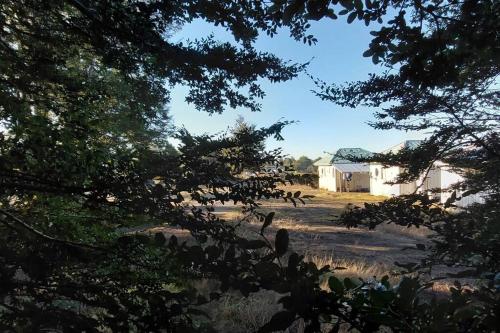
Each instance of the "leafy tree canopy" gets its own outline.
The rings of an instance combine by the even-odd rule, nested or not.
[[[257,101],[264,95],[257,80],[283,81],[291,79],[302,69],[301,65],[288,64],[270,54],[258,52],[251,46],[259,31],[266,28],[262,5],[253,1],[234,3],[204,2],[83,1],[3,1],[0,5],[0,125],[0,321],[1,331],[122,331],[187,331],[195,328],[191,316],[201,315],[196,306],[210,301],[199,297],[188,282],[198,278],[214,278],[222,282],[219,293],[233,287],[247,293],[259,287],[252,267],[261,255],[250,250],[262,247],[262,242],[249,244],[237,237],[232,226],[223,223],[212,213],[211,204],[230,202],[243,204],[251,211],[259,197],[281,197],[287,194],[275,187],[279,176],[243,181],[235,176],[242,167],[254,168],[275,161],[279,152],[262,152],[262,142],[269,136],[282,137],[278,134],[286,122],[279,122],[268,128],[253,128],[218,137],[192,135],[184,130],[174,132],[168,114],[169,88],[181,83],[190,89],[186,100],[207,113],[222,112],[225,107],[245,107],[253,111],[261,109]],[[168,35],[178,27],[197,18],[223,25],[236,37],[238,47],[209,38],[183,43],[172,43]],[[130,232],[145,225],[166,224],[190,229],[196,244],[189,246],[174,237],[168,242],[161,232],[153,237]],[[182,143],[176,152],[166,140],[175,135]],[[239,277],[246,271],[251,275],[244,281]],[[205,246],[209,237],[213,245]]]
[[[320,86],[319,96],[349,106],[368,101],[387,108],[380,117],[392,117],[394,127],[417,116],[422,122],[419,128],[436,128],[437,133],[429,141],[429,162],[456,137],[475,149],[458,151],[478,166],[477,180],[494,187],[497,150],[494,117],[482,112],[496,105],[497,93],[489,87],[498,69],[497,53],[481,40],[496,41],[498,3],[485,1],[448,2],[274,1],[125,1],[58,0],[54,1],[4,1],[0,5],[0,121],[3,128],[0,139],[0,331],[209,331],[201,319],[206,314],[198,308],[232,289],[246,295],[264,288],[281,293],[283,308],[261,331],[268,332],[286,328],[299,318],[304,318],[308,331],[318,331],[327,323],[335,333],[344,322],[365,333],[387,325],[395,331],[488,331],[498,319],[498,297],[490,283],[478,292],[466,292],[457,284],[450,301],[423,303],[418,293],[427,287],[415,278],[404,278],[396,288],[384,278],[378,284],[329,276],[329,290],[320,289],[320,278],[332,273],[328,267],[319,268],[288,251],[289,235],[283,228],[270,240],[267,231],[275,215],[258,211],[260,198],[281,198],[295,205],[304,201],[300,192],[290,193],[276,186],[286,175],[269,175],[239,179],[241,169],[261,167],[280,160],[280,151],[261,152],[262,142],[270,136],[280,139],[280,131],[288,122],[278,122],[265,129],[238,125],[227,136],[193,135],[184,130],[172,132],[168,116],[169,87],[182,83],[190,89],[186,100],[207,113],[222,112],[226,106],[259,110],[258,98],[264,96],[258,80],[283,81],[295,77],[304,66],[286,63],[270,54],[258,52],[252,46],[259,33],[275,34],[282,25],[290,26],[292,35],[312,44],[316,39],[307,34],[308,20],[347,14],[347,20],[382,21],[395,9],[397,13],[375,36],[368,55],[385,64],[393,63],[397,70],[345,87]],[[463,222],[485,245],[474,248],[485,256],[479,271],[491,273],[499,261],[489,260],[498,219],[493,200],[487,214],[479,208]],[[198,18],[223,26],[235,36],[237,47],[208,38],[184,43],[173,43],[168,36],[177,27]],[[241,203],[245,219],[257,219],[263,224],[257,239],[239,238],[234,225],[223,222],[213,212],[213,203]],[[460,244],[471,239],[444,216],[441,243],[448,250],[455,246],[459,258],[468,249]],[[193,237],[193,244],[133,230],[156,224],[185,227]],[[217,279],[218,285],[209,296],[198,294],[192,284],[193,279]],[[401,222],[436,212],[406,205],[400,211]],[[461,107],[456,115],[440,104],[449,94],[453,107]],[[166,139],[173,134],[182,142],[175,152]],[[477,112],[466,118],[463,106],[470,102]],[[437,113],[443,120],[426,121]],[[386,209],[384,204],[371,211]]]
[[[455,319],[469,324],[451,330],[472,331],[479,330],[488,331],[498,324],[498,315],[489,316],[485,313],[498,305],[498,281],[500,273],[498,246],[500,220],[497,215],[500,201],[500,180],[498,170],[500,163],[500,143],[498,135],[500,128],[498,77],[500,71],[499,34],[500,28],[497,18],[500,13],[500,3],[489,0],[442,1],[437,0],[411,1],[334,0],[330,1],[299,0],[295,1],[273,1],[272,11],[277,22],[290,26],[294,37],[300,39],[307,35],[311,20],[328,19],[337,20],[345,17],[348,23],[359,21],[375,28],[371,33],[373,38],[363,56],[372,58],[373,62],[386,69],[380,74],[370,74],[367,80],[340,85],[325,83],[323,78],[313,78],[317,85],[316,94],[324,100],[348,107],[366,106],[377,108],[372,126],[382,130],[392,129],[422,131],[429,133],[429,137],[416,149],[402,149],[399,153],[377,154],[366,160],[401,166],[405,170],[396,181],[409,182],[429,173],[437,161],[446,162],[465,179],[448,190],[454,191],[449,201],[441,206],[426,195],[416,193],[373,205],[367,204],[362,208],[356,207],[342,215],[342,222],[348,226],[367,225],[372,228],[382,223],[394,223],[406,226],[427,226],[436,232],[432,254],[422,262],[403,266],[410,271],[428,268],[435,264],[458,265],[468,268],[455,277],[475,277],[484,285],[463,298],[474,310],[466,314],[461,311]],[[456,200],[479,192],[485,202],[451,212],[444,210],[453,206]],[[340,291],[342,287],[335,281],[331,286]],[[421,330],[422,326],[416,323],[412,329]]]
[[[475,163],[498,161],[499,102],[498,77],[500,60],[498,51],[500,27],[497,18],[500,12],[500,5],[495,1],[380,1],[362,0],[332,1],[274,1],[272,9],[278,22],[292,26],[292,33],[297,39],[306,35],[310,20],[346,18],[349,24],[358,20],[375,27],[369,47],[363,55],[384,66],[387,70],[381,74],[371,74],[368,80],[356,82],[341,86],[328,84],[317,78],[317,96],[343,106],[355,107],[361,105],[380,108],[372,125],[379,129],[389,129],[430,131],[431,135],[421,149],[420,160],[410,176],[416,177],[435,160],[459,160],[476,168]],[[465,158],[463,147],[469,147],[469,158]],[[394,157],[392,163],[399,162]]]

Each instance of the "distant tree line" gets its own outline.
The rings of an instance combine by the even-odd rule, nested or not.
[[[314,166],[314,163],[320,159],[319,157],[313,160],[306,156],[300,156],[300,157],[296,159],[293,157],[287,157],[283,159],[283,165],[291,170],[302,173],[316,173],[318,172],[317,167]]]

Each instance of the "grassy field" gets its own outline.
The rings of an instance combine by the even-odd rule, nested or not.
[[[410,229],[392,225],[384,225],[374,231],[363,228],[347,228],[339,225],[337,218],[346,209],[347,205],[362,205],[366,202],[378,202],[384,200],[384,197],[373,196],[367,193],[335,193],[302,186],[287,186],[286,191],[296,191],[315,196],[296,208],[282,200],[270,200],[262,202],[262,211],[267,212],[275,211],[276,215],[272,225],[268,230],[268,236],[272,237],[278,228],[285,228],[289,231],[292,250],[305,255],[305,260],[315,262],[318,266],[343,267],[347,269],[335,271],[338,277],[360,277],[366,280],[376,277],[380,278],[385,275],[389,275],[392,282],[397,283],[399,277],[392,274],[396,268],[394,262],[417,261],[426,254],[415,249],[415,243],[428,243],[429,230],[423,229]],[[276,303],[278,295],[267,292],[261,292],[244,299],[238,294],[226,296],[216,307],[212,308],[213,322],[220,331],[231,332],[246,332],[255,330],[269,320],[273,313],[279,311],[279,307]],[[224,219],[236,221],[241,217],[239,209],[233,206],[220,206],[215,210]],[[241,231],[251,238],[260,228],[260,222],[243,226]],[[299,322],[290,332],[303,332]],[[322,287],[327,288],[326,278]]]
[[[391,276],[390,280],[395,284],[400,278],[396,275],[392,275],[396,269],[394,262],[416,262],[426,254],[414,248],[416,243],[428,244],[429,230],[412,228],[410,229],[393,225],[382,225],[375,230],[369,230],[365,228],[345,228],[338,223],[338,216],[346,209],[347,205],[362,205],[366,202],[378,202],[384,199],[367,193],[334,193],[302,186],[289,186],[284,189],[290,191],[301,191],[303,195],[307,194],[315,197],[296,207],[281,200],[268,200],[262,202],[262,212],[276,212],[273,224],[268,228],[267,235],[271,239],[279,228],[286,228],[290,233],[290,249],[304,255],[306,260],[315,262],[319,266],[346,267],[334,273],[340,277],[360,277],[366,280],[376,277],[380,278],[385,275]],[[217,303],[207,307],[214,325],[219,332],[243,332],[254,331],[269,320],[281,307],[275,303],[280,296],[271,292],[263,291],[246,298],[237,293],[229,294]],[[239,207],[231,205],[216,206],[216,214],[229,221],[236,222],[242,217]],[[250,238],[255,237],[262,224],[257,222],[243,224],[238,231],[242,234]],[[162,227],[158,227],[153,231],[162,231],[168,234],[175,234],[182,238],[190,236],[186,231]],[[211,288],[209,281],[201,281],[197,287],[200,290]],[[436,292],[442,292],[447,287],[436,285]],[[289,332],[301,332],[301,327],[296,327]]]
[[[373,196],[367,193],[337,193],[300,186],[288,186],[287,191],[300,191],[304,194],[314,195],[312,199],[306,201],[306,205],[293,206],[281,200],[269,200],[263,202],[262,211],[267,212],[275,211],[276,215],[269,231],[270,235],[280,228],[285,228],[289,231],[292,249],[297,252],[318,263],[341,263],[346,264],[353,269],[353,274],[362,273],[362,275],[387,272],[392,268],[395,261],[401,262],[419,260],[424,253],[415,249],[415,243],[428,243],[429,230],[412,228],[410,229],[393,225],[383,225],[375,230],[368,230],[364,228],[353,228],[349,229],[340,225],[337,220],[339,215],[345,210],[347,205],[362,205],[366,202],[379,202],[385,197]],[[223,206],[216,209],[219,215],[228,220],[236,220],[240,217],[239,208],[232,206]],[[252,230],[258,230],[260,224],[245,226]]]

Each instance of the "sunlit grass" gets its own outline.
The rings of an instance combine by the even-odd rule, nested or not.
[[[389,276],[391,283],[396,283],[399,281],[399,277],[395,276],[392,267],[386,264],[378,262],[368,262],[363,260],[343,258],[336,258],[331,255],[318,255],[311,253],[305,254],[305,261],[311,262],[315,263],[318,268],[320,268],[328,265],[334,271],[334,275],[340,278],[353,278],[351,279],[360,278],[367,281],[374,279],[380,279],[385,275]],[[327,279],[321,283],[321,288],[327,288]]]

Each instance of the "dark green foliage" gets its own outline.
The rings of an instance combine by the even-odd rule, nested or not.
[[[453,96],[448,102],[463,108],[472,94],[486,98],[480,105],[487,110],[497,97],[483,89],[496,70],[495,52],[477,41],[495,37],[497,4],[486,2],[467,2],[448,12],[420,3],[353,1],[276,1],[272,4],[255,1],[222,2],[212,1],[43,1],[3,1],[0,5],[0,206],[0,331],[177,332],[210,331],[199,320],[205,317],[199,306],[221,297],[224,292],[237,290],[245,296],[265,288],[282,294],[282,310],[261,331],[287,328],[297,318],[303,318],[308,332],[319,332],[323,324],[332,324],[334,333],[343,322],[363,332],[377,331],[382,324],[396,331],[489,331],[498,321],[498,294],[491,283],[476,291],[467,291],[457,285],[450,300],[422,302],[419,295],[426,286],[416,278],[406,278],[393,288],[385,277],[378,283],[353,279],[337,280],[329,267],[318,268],[290,250],[288,232],[280,228],[273,243],[264,235],[274,216],[257,211],[260,199],[281,198],[294,205],[304,202],[302,194],[283,191],[276,186],[291,179],[286,173],[239,178],[242,170],[258,170],[281,161],[280,151],[262,152],[263,142],[270,136],[281,139],[280,131],[288,121],[259,129],[241,122],[224,136],[192,135],[184,130],[172,132],[166,107],[171,86],[184,83],[189,89],[188,102],[209,113],[222,112],[226,106],[260,110],[256,99],[263,96],[258,80],[283,81],[293,78],[304,66],[289,65],[270,54],[256,52],[252,45],[260,31],[272,35],[283,25],[289,25],[293,36],[310,44],[317,40],[306,33],[309,19],[338,18],[331,6],[340,6],[349,21],[362,20],[367,23],[383,18],[388,6],[421,9],[423,21],[449,14],[449,34],[428,40],[425,32],[415,36],[399,14],[387,32],[370,46],[372,59],[401,63],[399,76],[372,77],[373,88],[362,97],[379,104],[391,101],[393,96],[403,96],[403,104],[386,110],[398,125],[410,108],[421,115],[449,110],[431,98],[449,97],[439,92],[422,102],[433,87]],[[449,255],[451,261],[466,260],[473,253],[481,256],[480,263],[469,263],[476,273],[494,274],[498,264],[496,247],[498,194],[493,190],[488,205],[454,216],[425,207],[406,210],[398,200],[367,208],[378,219],[385,209],[400,210],[396,223],[435,225],[421,216],[434,213],[443,221],[435,252]],[[488,118],[479,118],[474,127],[459,115],[456,123],[437,122],[440,131],[428,141],[430,160],[457,137],[478,147],[440,156],[477,170],[468,180],[473,191],[478,183],[495,190],[498,142]],[[180,44],[169,40],[170,31],[197,18],[224,26],[233,34],[239,46],[220,43],[211,38]],[[259,240],[239,238],[233,225],[225,223],[214,214],[213,204],[228,202],[242,205],[245,219],[256,218],[263,222]],[[346,104],[357,104],[367,85],[362,83],[339,90],[327,88],[322,97]],[[189,243],[157,233],[134,232],[147,226],[163,224],[188,229],[194,240]],[[219,284],[208,296],[197,293],[190,282],[203,278],[217,280]],[[451,54],[444,67],[433,64],[443,50]],[[182,142],[177,152],[166,139],[173,134]],[[402,42],[403,48],[392,51],[386,38]],[[332,291],[321,290],[319,281],[328,276]],[[353,210],[353,224],[363,220],[358,210]],[[479,39],[467,39],[466,32],[478,31]],[[467,24],[463,30],[454,20],[457,15]],[[420,55],[420,42],[429,44]],[[473,230],[472,239],[464,230]]]
[[[453,290],[451,300],[421,304],[405,296],[406,302],[393,303],[394,295],[385,297],[372,290],[367,295],[376,297],[371,304],[380,310],[371,316],[373,327],[360,326],[361,331],[374,329],[379,324],[386,325],[397,331],[492,331],[499,326],[498,298],[500,293],[493,280],[500,270],[498,247],[500,222],[498,217],[500,180],[500,150],[498,134],[500,129],[498,77],[500,72],[499,33],[500,3],[488,0],[447,1],[384,1],[334,0],[330,1],[299,0],[295,1],[274,1],[273,9],[276,20],[291,27],[293,35],[298,39],[306,35],[310,26],[308,21],[329,18],[335,20],[344,16],[349,24],[358,21],[375,26],[369,48],[362,55],[387,68],[382,74],[371,74],[367,80],[343,85],[331,85],[315,78],[318,97],[342,106],[355,107],[359,105],[378,108],[372,127],[383,130],[425,131],[431,135],[415,149],[403,149],[397,153],[379,154],[361,160],[379,162],[385,165],[402,167],[405,171],[395,181],[399,183],[413,181],[422,175],[426,176],[438,161],[450,164],[465,179],[449,190],[456,191],[443,206],[421,194],[390,199],[380,204],[366,204],[364,208],[356,207],[344,213],[340,220],[349,227],[364,225],[374,228],[381,223],[394,223],[409,227],[426,226],[436,232],[431,255],[420,263],[398,263],[407,271],[426,269],[435,264],[460,265],[464,269],[454,277],[473,277],[485,285],[472,292],[460,291],[460,286]],[[456,210],[455,202],[463,197],[479,193],[483,196],[485,202]],[[337,280],[331,279],[330,286],[339,293],[342,289]],[[400,319],[391,317],[393,304],[401,315]],[[406,295],[416,295],[419,288],[412,287]],[[418,250],[426,249],[422,244],[416,244]]]
[[[296,315],[292,312],[288,311],[283,311],[276,313],[269,322],[262,327],[262,328],[258,331],[263,333],[266,332],[273,332],[288,329],[286,328],[290,327],[295,320]]]
[[[288,233],[286,229],[279,229],[276,235],[275,244],[276,255],[281,256],[285,254],[288,248],[289,238]]]
[[[282,163],[287,169],[287,170],[294,171],[301,173],[313,173],[317,171],[317,168],[313,165],[316,160],[312,160],[306,156],[302,156],[297,159],[290,157],[285,158]]]
[[[314,188],[318,188],[319,184],[319,177],[317,173],[313,174],[305,173],[303,174],[294,174],[290,175],[290,179],[292,180],[294,184],[305,185]]]
[[[27,1],[5,1],[0,4],[0,125],[0,331],[193,331],[197,327],[193,318],[203,315],[196,306],[208,302],[189,285],[191,280],[210,277],[220,281],[220,289],[212,292],[213,299],[229,288],[240,290],[244,294],[258,290],[261,276],[253,273],[257,263],[276,265],[258,250],[271,247],[264,241],[249,241],[237,237],[232,226],[225,224],[213,214],[212,204],[230,202],[245,205],[247,214],[252,214],[259,199],[284,196],[284,192],[276,188],[280,175],[243,180],[237,177],[239,171],[249,168],[258,169],[277,160],[280,152],[262,152],[263,142],[269,136],[281,138],[279,132],[288,122],[279,122],[268,128],[249,127],[220,137],[193,136],[183,130],[174,133],[168,115],[169,87],[178,84],[189,86],[188,102],[209,113],[220,112],[226,107],[261,108],[255,99],[263,96],[257,80],[284,81],[295,76],[302,66],[286,64],[272,55],[256,52],[251,45],[260,29],[264,29],[263,8],[250,2],[234,7],[198,2]],[[200,18],[227,26],[240,43],[236,46],[220,43],[210,38],[184,44],[171,42],[167,36],[178,26]],[[157,223],[179,226],[190,231],[196,244],[187,244],[160,234],[150,235],[133,231]],[[178,152],[166,140],[174,134],[182,143]]]
[[[294,167],[296,171],[304,173],[313,173],[314,171],[313,161],[309,158],[305,156],[300,156],[294,163]]]

